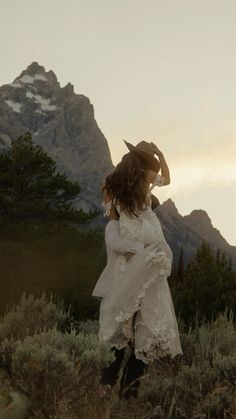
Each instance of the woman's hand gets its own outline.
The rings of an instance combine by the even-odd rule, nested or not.
[[[153,152],[158,156],[162,156],[163,154],[153,142],[149,143],[151,144]]]
[[[126,261],[127,261],[135,254],[137,253],[127,252],[125,253]],[[144,246],[144,248],[148,246],[149,245],[145,243]]]

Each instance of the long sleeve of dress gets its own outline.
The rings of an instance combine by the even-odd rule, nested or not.
[[[117,220],[110,220],[106,226],[105,231],[105,239],[106,245],[110,248],[115,252],[121,254],[128,252],[134,253],[142,251],[144,247],[144,243],[127,239],[121,238],[119,230],[119,221]]]

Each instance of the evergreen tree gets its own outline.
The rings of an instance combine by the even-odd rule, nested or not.
[[[215,260],[216,258],[216,261],[217,267],[225,273],[229,273],[232,272],[232,258],[229,256],[227,256],[218,248],[217,248]]]
[[[217,248],[216,255],[216,261],[217,267],[219,265],[220,257],[220,250],[221,249]]]
[[[216,258],[207,241],[202,240],[202,244],[197,250],[196,254],[189,263],[184,274],[183,283],[176,296],[176,301],[177,311],[181,311],[181,314],[186,323],[190,322],[195,316],[198,311],[199,315],[199,318],[210,320],[216,316],[219,311],[223,311],[227,305],[230,306],[228,296],[229,288],[232,292],[236,290],[232,275],[229,271],[225,259],[218,256],[218,262],[216,262]]]
[[[11,146],[5,151],[0,154],[0,224],[7,222],[16,223],[27,223],[31,221],[48,221],[53,222],[65,220],[76,221],[86,223],[98,215],[97,211],[86,214],[81,210],[77,210],[72,206],[73,201],[80,192],[80,186],[78,182],[72,182],[67,179],[65,174],[56,173],[56,164],[52,158],[37,144],[33,143],[31,133],[27,131],[25,134],[12,141]]]
[[[177,275],[176,270],[177,272],[176,267],[176,263],[173,261],[171,269],[171,275],[170,275],[173,281],[177,281],[176,280]]]
[[[181,283],[183,282],[184,270],[184,254],[183,245],[181,245],[180,250],[178,261],[177,270],[177,281]]]
[[[172,290],[173,293],[176,286],[177,286],[176,279],[176,265],[174,261],[174,259],[172,264],[171,271],[171,272],[168,278],[168,282],[170,287]]]

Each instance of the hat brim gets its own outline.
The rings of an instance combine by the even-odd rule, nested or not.
[[[160,162],[155,157],[150,155],[150,154],[140,150],[130,143],[125,140],[124,141],[129,150],[134,152],[138,154],[139,156],[143,157],[148,164],[150,169],[156,172],[158,172],[160,168]]]

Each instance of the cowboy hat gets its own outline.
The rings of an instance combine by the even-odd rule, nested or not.
[[[138,154],[142,157],[148,162],[149,168],[157,173],[159,173],[158,172],[160,168],[160,164],[159,160],[154,157],[154,152],[151,144],[145,141],[144,140],[140,142],[135,146],[125,140],[124,141],[129,150],[134,152]]]

